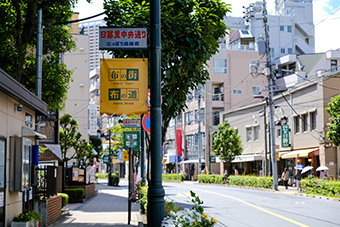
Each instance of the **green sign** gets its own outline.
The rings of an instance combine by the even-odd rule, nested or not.
[[[210,163],[216,163],[216,156],[210,156]]]
[[[140,150],[140,131],[125,131],[123,132],[124,142],[124,149],[127,150],[130,148],[133,150]]]
[[[103,157],[103,162],[105,163],[109,163],[109,156],[105,155]]]
[[[289,141],[289,126],[288,124],[284,124],[281,126],[282,134],[282,146],[283,148],[288,147],[290,146]]]

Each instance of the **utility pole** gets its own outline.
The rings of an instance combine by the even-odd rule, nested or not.
[[[265,34],[265,43],[266,61],[265,76],[267,76],[268,82],[268,86],[269,90],[268,92],[268,96],[270,115],[270,135],[272,162],[273,187],[274,190],[278,190],[278,181],[277,168],[276,153],[274,127],[274,121],[273,114],[274,116],[273,107],[273,73],[270,55],[269,40],[269,36],[267,22],[268,18],[267,15],[266,2],[267,1],[263,0],[263,22]]]
[[[267,141],[267,120],[266,116],[267,112],[266,114],[267,103],[268,101],[266,97],[266,102],[264,106],[264,132],[265,148],[265,154],[264,171],[264,175],[267,176],[268,176],[268,158]]]
[[[147,222],[149,227],[160,227],[165,214],[165,199],[164,201],[165,192],[162,183],[162,132],[161,127],[162,123],[161,108],[161,27],[160,4],[160,0],[150,0],[150,38],[151,42],[150,49],[150,96],[151,100],[150,113],[152,117],[151,124],[151,168],[150,172],[151,178],[149,182],[148,197]]]
[[[175,161],[176,165],[176,180],[178,180],[178,158],[177,143],[177,117],[175,117],[175,122],[174,131],[175,135],[174,133],[175,137],[175,147],[174,145],[176,156],[176,163]]]
[[[198,144],[199,142],[198,149],[198,161],[197,178],[200,173],[201,165],[201,146],[202,148],[201,139],[201,109],[200,105],[201,99],[201,92],[202,86],[200,83],[198,86]]]

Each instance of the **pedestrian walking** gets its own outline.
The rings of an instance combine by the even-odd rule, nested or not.
[[[284,183],[285,188],[288,189],[288,182],[289,176],[286,166],[284,169],[284,172],[283,172],[281,177]]]
[[[320,179],[326,179],[328,177],[328,173],[324,170],[323,169],[320,173]]]
[[[301,183],[302,175],[301,170],[297,170],[297,172],[295,176],[295,178],[297,190],[301,191]]]

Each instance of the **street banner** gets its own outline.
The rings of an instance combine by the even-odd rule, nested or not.
[[[124,114],[129,115],[134,114],[138,115],[148,113],[148,63],[147,59],[101,59],[100,72],[100,113],[110,115],[115,114],[119,116]]]
[[[122,28],[118,27],[99,27],[99,34],[100,32],[99,41],[99,50],[110,50],[114,49],[119,50],[126,49],[124,50],[148,49],[147,42],[147,28],[141,27],[126,27]]]
[[[289,144],[289,125],[287,124],[283,124],[281,127],[282,134],[281,138],[282,136],[282,147],[287,147],[291,146]]]
[[[181,129],[177,129],[176,132],[176,138],[177,154],[178,156],[182,156],[182,134]]]

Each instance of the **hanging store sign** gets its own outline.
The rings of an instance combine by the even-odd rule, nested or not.
[[[289,147],[289,126],[288,124],[284,124],[281,126],[282,134],[282,145],[283,149],[285,147]]]
[[[128,28],[106,27],[99,27],[99,49],[119,49],[117,50],[126,49],[147,49],[147,28],[135,27]]]
[[[119,116],[124,114],[129,115],[134,114],[138,115],[148,113],[148,93],[147,89],[148,83],[148,63],[147,59],[101,59],[100,74],[100,113],[110,115],[115,114]]]

